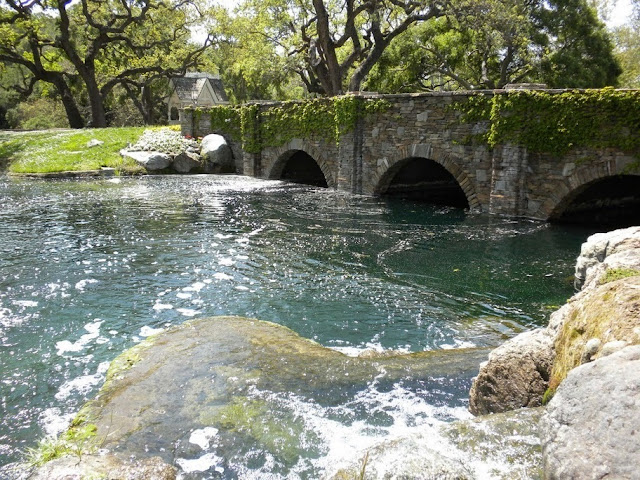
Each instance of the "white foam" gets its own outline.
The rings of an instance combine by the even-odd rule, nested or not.
[[[392,353],[395,354],[406,354],[410,353],[410,349],[404,347],[400,348],[388,349],[382,346],[380,343],[369,342],[362,346],[357,347],[353,346],[331,346],[330,348],[351,357],[357,357],[367,352],[374,352],[378,354]]]
[[[222,257],[224,258],[220,258],[218,262],[221,265],[226,266],[230,266],[234,265],[235,261],[231,258],[227,257]]]
[[[453,343],[439,345],[441,346],[439,347],[446,350],[454,349],[458,349],[473,348],[476,346],[474,343],[457,339],[454,339]]]
[[[173,309],[173,305],[169,304],[165,304],[158,302],[156,302],[152,308],[157,311],[168,310]]]
[[[40,424],[42,425],[43,430],[47,436],[53,437],[58,435],[67,429],[74,417],[74,413],[63,415],[60,409],[56,407],[52,407],[42,411],[39,417]]]
[[[211,427],[206,427],[203,429],[194,430],[191,434],[189,440],[190,443],[197,445],[203,450],[208,450],[210,446],[212,440],[216,437],[218,433],[218,429]]]
[[[166,329],[162,328],[155,328],[155,329],[149,326],[143,326],[140,331],[139,336],[144,337],[146,337],[154,335],[161,333]]]
[[[87,285],[92,284],[98,283],[98,280],[89,278],[91,279],[85,279],[80,281],[75,284],[75,288],[80,291],[84,291]]]
[[[236,290],[243,291],[248,291],[249,289],[248,287],[241,285],[239,285],[235,287]]]
[[[18,306],[27,307],[34,307],[38,306],[38,302],[34,301],[26,300],[14,300],[13,303],[14,304]]]
[[[59,391],[55,394],[55,398],[59,400],[65,400],[75,392],[79,394],[84,395],[88,393],[103,380],[105,374],[109,368],[110,362],[101,362],[95,374],[91,375],[84,375],[73,379],[66,382],[60,387]]]
[[[227,274],[220,272],[218,272],[214,274],[213,277],[218,280],[229,280],[233,279],[233,277]]]
[[[191,293],[179,292],[178,294],[177,292],[177,297],[181,299],[188,299],[192,297],[192,295]]]
[[[81,351],[91,342],[99,337],[99,330],[103,322],[97,319],[94,322],[86,324],[83,328],[89,332],[82,336],[75,343],[67,340],[56,342],[57,354],[62,356],[67,352],[77,352]]]
[[[200,313],[198,310],[189,309],[183,308],[179,308],[175,310],[184,316],[191,317],[192,317]]]
[[[176,459],[176,464],[181,468],[184,473],[204,472],[217,465],[223,462],[222,458],[213,453],[208,453],[196,459],[186,459],[180,458]],[[220,471],[221,474],[224,470],[220,467],[217,467],[215,471]]]

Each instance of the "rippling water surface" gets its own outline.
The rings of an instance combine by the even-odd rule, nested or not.
[[[579,247],[588,233],[539,223],[471,214],[414,203],[353,196],[333,191],[233,176],[199,176],[191,177],[152,177],[89,181],[27,181],[0,179],[0,463],[18,459],[20,452],[45,434],[59,432],[85,400],[96,394],[110,360],[149,334],[193,317],[230,314],[254,317],[279,323],[324,345],[351,354],[365,349],[414,351],[493,346],[521,331],[544,324],[551,310],[572,294],[571,277]],[[469,377],[441,387],[449,393],[434,400],[423,384],[387,386],[382,393],[371,386],[341,407],[345,410],[386,407],[394,419],[388,426],[415,423],[415,418],[433,416],[432,408],[445,408],[449,417],[464,417]],[[349,438],[348,426],[341,424],[337,438]],[[317,409],[309,418],[327,417]],[[310,410],[312,406],[301,404],[295,408]],[[366,426],[353,438],[361,439]],[[300,401],[292,396],[290,406]]]

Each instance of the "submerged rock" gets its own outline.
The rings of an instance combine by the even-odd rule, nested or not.
[[[562,383],[547,408],[541,422],[545,479],[577,479],[593,480],[605,478],[628,479],[640,478],[638,467],[640,463],[640,443],[637,438],[640,431],[640,346],[633,346],[573,369]]]
[[[435,479],[481,480],[486,479],[522,480],[540,477],[542,460],[538,426],[542,410],[532,408],[485,416],[469,420],[459,421],[433,428],[434,432],[383,442],[367,450],[363,457],[353,464],[340,469],[329,476],[329,480],[358,480],[364,478],[368,480]],[[434,445],[433,438],[442,438],[440,442]]]
[[[188,322],[148,339],[124,353],[112,362],[104,385],[97,396],[83,407],[74,422],[74,429],[89,428],[93,434],[91,442],[95,448],[105,449],[114,455],[144,459],[157,456],[167,464],[180,467],[186,478],[200,478],[220,472],[234,472],[234,465],[258,455],[256,462],[269,460],[285,470],[303,459],[309,461],[325,454],[317,431],[305,424],[296,410],[282,402],[281,398],[293,396],[304,400],[304,404],[340,405],[374,382],[392,386],[397,382],[412,378],[471,376],[474,366],[487,351],[480,350],[427,352],[378,358],[349,357],[299,336],[287,328],[267,322],[237,317],[215,317]],[[384,412],[379,412],[380,421],[385,422]]]
[[[25,477],[29,480],[83,480],[90,479],[113,480],[175,480],[177,472],[176,468],[165,463],[157,457],[138,460],[106,454],[107,455],[92,455],[70,456],[52,460],[36,471],[33,475]]]

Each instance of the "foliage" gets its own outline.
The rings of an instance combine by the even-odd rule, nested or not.
[[[574,87],[593,88],[614,85],[620,69],[613,55],[613,47],[605,28],[585,0],[526,1],[522,0],[455,0],[450,3],[445,16],[414,25],[401,35],[387,50],[374,69],[366,85],[367,89],[388,93],[422,90],[490,89],[501,88],[508,83],[541,82],[556,88]]]
[[[0,62],[19,69],[22,77],[14,86],[25,95],[31,95],[37,82],[45,82],[51,85],[63,102],[71,127],[84,127],[85,121],[78,104],[86,102],[90,108],[92,125],[99,127],[107,126],[109,118],[108,112],[116,94],[129,96],[148,122],[152,117],[147,111],[153,104],[151,92],[158,89],[158,82],[171,76],[185,73],[187,69],[197,66],[209,40],[203,45],[190,44],[191,28],[202,18],[196,0],[182,1],[144,0],[132,3],[115,0],[81,0],[77,2],[35,0],[31,2],[4,2],[0,9]]]
[[[304,138],[315,137],[334,143],[343,135],[353,130],[359,118],[385,111],[390,104],[384,100],[365,99],[350,95],[323,99],[317,99],[300,102],[283,102],[262,110],[256,103],[239,106],[215,106],[209,110],[212,131],[220,131],[242,140],[244,151],[256,153],[265,147],[280,146],[295,138]]]
[[[615,29],[613,33],[616,45],[616,54],[623,70],[620,80],[620,86],[630,88],[640,88],[640,0],[634,0],[632,4],[634,6],[633,13],[630,20],[624,25]]]
[[[613,268],[611,269],[607,269],[604,276],[599,280],[599,284],[601,285],[622,279],[640,275],[640,271],[636,269],[626,268]]]
[[[18,134],[11,135],[9,139],[0,142],[0,157],[9,156],[9,171],[15,173],[37,173],[69,171],[96,170],[103,166],[116,168],[117,171],[126,171],[136,166],[127,162],[120,156],[119,151],[130,143],[135,142],[144,129],[136,126],[127,128],[89,129],[78,131],[53,131]],[[89,147],[88,142],[93,139],[105,142],[100,145]]]
[[[194,142],[183,137],[180,132],[167,128],[159,129],[146,129],[141,136],[129,149],[133,151],[157,151],[170,154],[177,154],[184,151]]]
[[[308,93],[332,96],[339,95],[346,91],[359,91],[363,81],[384,51],[398,35],[414,23],[441,15],[441,1],[385,0],[347,0],[343,2],[316,0],[243,0],[232,17],[220,11],[212,27],[217,39],[217,48],[221,58],[236,57],[221,68],[222,75],[242,89],[237,99],[250,98],[259,91],[277,95],[260,98],[283,98],[289,89],[300,93],[302,84]],[[271,81],[272,89],[267,89],[268,83],[260,84],[259,79]],[[298,83],[292,81],[296,76]]]
[[[59,128],[69,128],[68,120],[60,103],[52,99],[44,97],[32,98],[27,101],[19,103],[13,108],[9,109],[6,114],[7,122],[11,128],[29,130]]]
[[[562,92],[544,91],[509,91],[490,96],[481,94],[471,97],[469,101],[456,103],[453,108],[462,112],[461,122],[488,121],[488,131],[480,138],[492,148],[497,145],[511,143],[526,147],[529,151],[561,155],[576,147],[604,148],[616,147],[628,152],[637,153],[640,149],[640,91],[623,91],[607,88],[580,91],[576,90]]]
[[[93,452],[95,449],[94,441],[97,433],[97,427],[93,424],[86,424],[82,426],[72,425],[66,432],[58,437],[46,437],[40,440],[35,448],[29,448],[26,452],[26,461],[31,466],[41,466],[52,460],[66,456],[74,455],[80,458],[85,454]]]

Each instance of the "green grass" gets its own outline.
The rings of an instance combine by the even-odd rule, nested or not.
[[[97,170],[103,167],[111,167],[121,172],[135,173],[140,168],[132,161],[124,161],[118,152],[130,143],[135,143],[145,129],[144,127],[124,127],[116,128],[73,130],[55,130],[32,132],[1,132],[0,137],[0,166],[5,164],[10,173],[40,173]],[[89,147],[88,143],[93,139],[104,141],[101,145]]]

